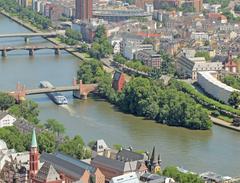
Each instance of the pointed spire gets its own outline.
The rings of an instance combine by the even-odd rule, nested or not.
[[[31,148],[37,148],[37,142],[36,137],[35,128],[33,128],[32,137]]]
[[[155,145],[153,148],[152,155],[150,160],[151,164],[156,163],[157,163],[157,158],[155,152]]]
[[[158,158],[158,163],[160,166],[161,162],[161,157],[159,153]]]

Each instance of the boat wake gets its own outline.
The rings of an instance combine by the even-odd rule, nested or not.
[[[60,105],[60,107],[64,108],[66,111],[67,109],[67,111],[71,116],[75,116],[76,118],[76,111],[68,105]]]

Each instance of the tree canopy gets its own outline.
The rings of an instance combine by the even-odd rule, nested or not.
[[[24,101],[19,104],[13,105],[13,106],[9,108],[9,113],[14,115],[15,117],[19,118],[21,117],[35,124],[37,124],[39,123],[38,116],[39,115],[38,104],[30,100],[25,100],[27,101]]]
[[[14,97],[8,95],[8,94],[0,92],[0,110],[7,110],[7,109],[15,104],[15,100]]]

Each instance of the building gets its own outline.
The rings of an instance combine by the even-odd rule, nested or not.
[[[63,181],[58,173],[50,163],[46,162],[45,162],[40,169],[35,177],[33,178],[32,183],[62,183]]]
[[[77,0],[75,1],[76,5],[75,3],[76,11],[75,18],[82,20],[90,20],[91,17],[92,19],[92,8],[93,4],[92,0]]]
[[[123,161],[115,159],[108,158],[104,156],[100,156],[98,155],[91,161],[91,165],[92,165],[97,168],[105,175],[106,181],[110,181],[113,177],[119,176],[127,173],[134,172],[144,173],[147,169],[147,168],[142,169],[141,165],[145,166],[144,162],[138,161]]]
[[[114,177],[113,177],[109,183],[140,183],[137,175],[135,172],[130,172],[132,173],[128,173],[120,176]]]
[[[161,176],[158,174],[152,174],[147,172],[140,176],[140,180],[141,182],[154,183],[175,183],[174,179],[168,177],[162,176]]]
[[[126,81],[125,82],[125,77],[123,73],[118,71],[115,71],[112,82],[112,86],[116,91],[121,92],[124,86]]]
[[[232,54],[230,50],[228,53],[228,57],[226,62],[224,64],[224,70],[228,72],[236,73],[237,71],[237,64],[233,61],[232,56]]]
[[[231,93],[235,91],[240,92],[240,91],[229,86],[223,83],[217,79],[217,72],[203,71],[198,73],[197,81],[204,91],[216,99],[225,103],[228,104],[228,100],[231,94]]]
[[[193,5],[195,12],[200,13],[203,9],[203,0],[193,0]]]
[[[39,155],[38,148],[37,144],[36,135],[35,129],[33,129],[32,138],[31,147],[29,157],[29,178],[30,180],[34,178],[36,177],[34,176],[36,176],[39,169]]]
[[[185,78],[190,78],[194,80],[197,80],[197,72],[202,71],[221,71],[223,67],[222,62],[206,62],[205,58],[203,57],[193,57],[189,58],[183,55],[179,57],[176,64],[177,66],[177,70],[178,74]]]
[[[149,20],[152,20],[152,13],[145,12],[143,9],[135,8],[123,9],[119,9],[114,8],[110,9],[97,9],[93,11],[93,17],[97,18],[102,19],[109,22],[117,22],[124,21],[128,20],[132,18],[145,18]]]
[[[43,152],[40,158],[41,162],[47,162],[51,164],[54,168],[60,175],[64,182],[75,182],[79,181],[85,183],[87,183],[94,178],[97,183],[105,183],[105,177],[100,170],[96,167],[96,168],[89,164],[85,162],[71,157],[61,153],[60,153],[51,154]]]
[[[148,67],[160,68],[162,60],[160,54],[157,54],[155,51],[151,50],[142,50],[137,52],[136,51],[135,58],[138,60],[142,61],[144,64],[145,65],[150,66]]]
[[[16,120],[16,118],[15,118],[7,113],[8,112],[0,112],[0,128],[8,126],[13,126],[13,124]]]
[[[37,148],[35,131],[33,131],[32,142],[30,154],[28,151],[19,153],[14,150],[7,150],[6,143],[1,151],[1,153],[0,157],[6,161],[4,162],[0,162],[1,167],[0,174],[0,178],[4,180],[5,182],[10,183],[27,183],[34,177],[38,170],[38,153]]]
[[[153,13],[154,9],[153,4],[146,3],[144,7],[144,10],[149,13]]]

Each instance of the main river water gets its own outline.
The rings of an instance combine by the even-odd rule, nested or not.
[[[240,175],[240,133],[220,127],[214,126],[211,131],[193,131],[182,128],[169,127],[164,125],[158,124],[153,121],[147,120],[120,112],[107,102],[97,99],[90,98],[87,100],[78,100],[72,99],[71,93],[65,93],[69,99],[69,105],[64,107],[55,105],[44,95],[30,97],[39,104],[40,114],[40,119],[43,121],[50,118],[55,118],[64,124],[66,128],[66,133],[71,136],[78,134],[82,136],[86,143],[92,140],[103,139],[110,145],[117,144],[122,144],[125,146],[131,146],[136,149],[151,151],[152,147],[156,146],[157,151],[161,153],[164,166],[171,165],[182,166],[187,169],[198,172],[202,172],[211,170],[220,174],[234,176]],[[25,85],[29,88],[38,87],[40,80],[48,80],[55,85],[69,85],[76,74],[80,60],[65,52],[60,56],[55,56],[52,50],[42,50],[37,52],[34,57],[29,57],[27,51],[15,51],[9,52],[7,58],[0,57],[0,90],[14,90],[18,81]],[[29,32],[29,31],[7,18],[0,15],[0,34],[11,33]],[[4,45],[21,45],[25,44],[23,38],[12,38],[10,39],[0,39],[0,47]],[[33,38],[29,44],[51,44],[41,38]]]

